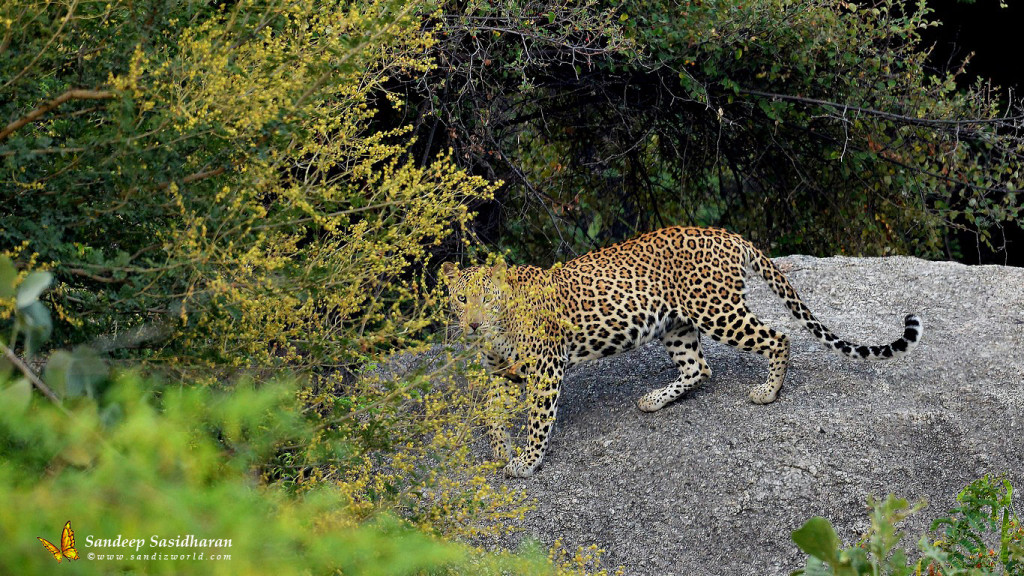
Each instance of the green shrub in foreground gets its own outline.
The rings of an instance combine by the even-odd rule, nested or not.
[[[519,554],[482,552],[452,540],[508,530],[501,520],[520,517],[526,509],[518,492],[490,486],[481,475],[489,465],[469,462],[466,438],[474,412],[472,395],[437,381],[423,389],[410,376],[391,383],[371,378],[346,386],[349,393],[379,389],[364,401],[325,392],[325,401],[350,400],[319,415],[324,404],[309,396],[315,389],[288,378],[264,384],[244,378],[214,387],[169,383],[126,371],[112,377],[105,362],[87,346],[41,358],[34,354],[53,328],[48,309],[39,299],[54,279],[50,271],[17,271],[9,258],[0,253],[0,378],[0,526],[6,537],[0,573],[50,574],[58,557],[66,569],[77,574],[433,574],[501,574],[606,575],[596,546],[571,552],[556,543],[546,558],[535,544]],[[38,540],[42,537],[60,548],[54,557]],[[65,523],[74,531],[74,542],[62,540]]]
[[[259,462],[286,442],[300,441],[312,432],[295,407],[295,385],[279,383],[258,388],[242,383],[229,393],[199,388],[160,389],[151,382],[129,373],[116,378],[99,400],[79,398],[64,410],[37,395],[26,407],[0,406],[0,501],[5,502],[0,527],[5,536],[2,567],[21,575],[54,574],[54,559],[37,540],[38,535],[56,542],[66,521],[71,520],[80,559],[67,568],[74,574],[331,574],[504,573],[532,574],[548,572],[546,559],[485,556],[462,545],[448,543],[422,533],[387,515],[358,525],[346,517],[343,493],[325,486],[296,497],[278,486],[261,484],[254,471]],[[230,547],[160,548],[152,546],[151,537],[174,539],[191,535],[199,539],[231,539]],[[222,560],[139,560],[131,554],[186,554],[231,555]],[[137,550],[90,546],[98,539],[120,538],[146,540]],[[90,559],[89,554],[122,554],[121,560]],[[103,406],[119,406],[115,412],[103,411]]]
[[[924,535],[919,541],[920,559],[915,563],[908,563],[907,551],[897,547],[904,535],[895,529],[895,523],[922,508],[923,502],[909,508],[908,501],[890,495],[882,502],[869,498],[871,525],[868,532],[857,545],[844,549],[834,529],[826,519],[819,517],[811,518],[799,529],[793,532],[793,540],[808,557],[806,567],[792,574],[811,576],[903,576],[908,575],[949,576],[1024,575],[1024,530],[1012,506],[1013,487],[1007,479],[996,480],[987,475],[964,488],[957,497],[958,505],[931,524],[932,537]]]

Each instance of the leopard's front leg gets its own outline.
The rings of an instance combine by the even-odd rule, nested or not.
[[[487,389],[484,422],[487,428],[487,435],[492,451],[492,457],[494,461],[503,464],[508,464],[512,454],[512,444],[511,437],[506,427],[511,407],[503,391],[506,380],[513,383],[520,384],[525,380],[525,372],[523,363],[513,361],[497,351],[493,350],[488,350],[485,355],[485,363],[492,375],[501,381],[492,383]],[[512,402],[518,401],[518,392],[513,397]]]
[[[505,425],[508,411],[502,393],[502,385],[492,385],[487,392],[486,406],[487,414],[486,419],[488,437],[491,447],[494,461],[501,463],[507,463],[511,457],[512,451],[511,437]]]
[[[508,476],[524,478],[532,475],[542,463],[557,414],[557,405],[564,368],[561,361],[541,359],[535,371],[527,378],[530,401],[530,410],[528,422],[528,440],[526,449],[506,465],[505,472]]]

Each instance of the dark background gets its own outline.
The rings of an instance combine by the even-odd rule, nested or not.
[[[1000,8],[998,0],[979,0],[970,4],[956,0],[928,0],[927,5],[934,10],[933,19],[940,21],[943,25],[928,30],[925,36],[925,44],[934,44],[932,59],[939,69],[948,68],[947,64],[956,65],[973,52],[964,82],[972,82],[979,76],[990,79],[1004,89],[1013,88],[1015,95],[1019,94],[1019,89],[1024,83],[1024,4],[1019,0],[1008,0],[1007,8]]]
[[[979,0],[969,3],[959,0],[927,0],[927,4],[933,11],[931,19],[941,22],[940,26],[929,29],[923,35],[925,46],[932,46],[931,60],[937,72],[958,68],[965,59],[971,57],[960,82],[964,85],[973,84],[979,77],[990,80],[993,86],[999,86],[1004,99],[1020,100],[1024,86],[1024,0],[1007,0],[1007,8],[1001,8],[998,0]],[[986,248],[972,249],[976,243],[972,236],[965,233],[959,240],[964,249],[961,261],[971,264],[1006,264],[1024,267],[1024,231],[1019,226],[993,233],[993,242],[998,244],[1001,235],[1005,237],[1006,251],[994,251]]]

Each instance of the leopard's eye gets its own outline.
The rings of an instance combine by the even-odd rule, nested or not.
[[[466,298],[465,296],[460,294],[460,295],[457,296],[456,299],[459,303],[464,304],[466,303]]]

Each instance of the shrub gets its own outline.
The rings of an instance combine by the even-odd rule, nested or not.
[[[391,77],[415,78],[435,66],[425,53],[436,41],[420,24],[434,9],[427,3],[384,0],[280,3],[248,0],[228,5],[196,3],[5,3],[0,12],[9,39],[0,45],[0,116],[13,120],[0,134],[4,210],[0,217],[0,246],[21,246],[51,268],[58,282],[50,298],[60,313],[54,336],[56,345],[83,343],[206,383],[241,369],[260,379],[281,370],[355,370],[380,352],[421,343],[421,330],[435,321],[425,266],[437,244],[468,220],[465,204],[490,196],[495,186],[458,168],[445,152],[415,161],[407,127],[383,125],[380,113],[403,108],[401,96],[388,87]]]
[[[53,278],[49,272],[18,272],[8,256],[0,254],[0,316],[11,328],[10,346],[0,337],[0,498],[9,503],[1,523],[11,547],[3,562],[23,574],[52,574],[52,558],[36,539],[37,535],[59,543],[60,526],[71,520],[82,573],[197,574],[327,573],[380,574],[602,574],[599,550],[581,550],[572,556],[558,547],[548,559],[537,551],[489,553],[455,542],[512,529],[527,509],[522,491],[492,487],[485,477],[496,465],[471,461],[469,447],[474,421],[491,417],[477,388],[492,384],[487,374],[471,369],[466,383],[436,380],[455,360],[447,354],[444,365],[421,374],[386,375],[379,369],[342,384],[347,394],[306,384],[290,379],[258,383],[249,377],[216,386],[190,386],[187,382],[147,379],[134,372],[109,372],[105,363],[89,348],[51,354],[40,375],[22,357],[25,345],[39,346],[45,339],[50,316],[39,299]],[[162,547],[157,542],[192,538],[218,543]],[[122,537],[135,541],[130,550],[121,545]],[[47,396],[32,396],[33,385]]]
[[[898,546],[904,535],[895,529],[896,523],[924,507],[924,502],[909,508],[908,502],[890,495],[883,501],[868,499],[872,525],[857,546],[844,548],[830,523],[822,517],[812,518],[793,534],[793,540],[801,550],[809,555],[805,568],[792,574],[817,575],[841,575],[904,576],[912,574],[934,576],[977,576],[996,575],[1019,576],[1024,574],[1024,532],[1012,506],[1012,487],[1007,480],[995,481],[987,475],[964,488],[956,499],[961,504],[948,512],[949,516],[935,520],[930,527],[933,534],[944,528],[938,541],[924,535],[918,542],[920,559],[910,564],[907,552]]]
[[[1008,479],[998,479],[986,475],[967,486],[957,496],[958,505],[949,511],[948,515],[932,522],[930,530],[939,537],[934,545],[946,555],[950,563],[958,567],[981,569],[997,574],[1024,575],[1024,530],[1013,506],[1013,488]]]
[[[447,16],[445,35],[434,49],[449,66],[431,73],[439,79],[426,85],[420,133],[453,134],[442,143],[508,183],[480,227],[536,263],[548,262],[653,228],[673,224],[723,226],[743,233],[773,253],[858,254],[911,253],[928,257],[965,258],[987,246],[997,251],[1022,223],[1017,191],[1023,186],[1016,160],[1024,144],[1013,123],[1021,114],[1020,100],[983,82],[967,83],[958,62],[938,71],[921,36],[935,23],[927,3],[764,0],[680,3],[672,0],[635,0],[573,4],[557,0],[524,2],[459,2],[450,10],[471,13],[472,17]],[[563,33],[576,7],[588,12]]]

